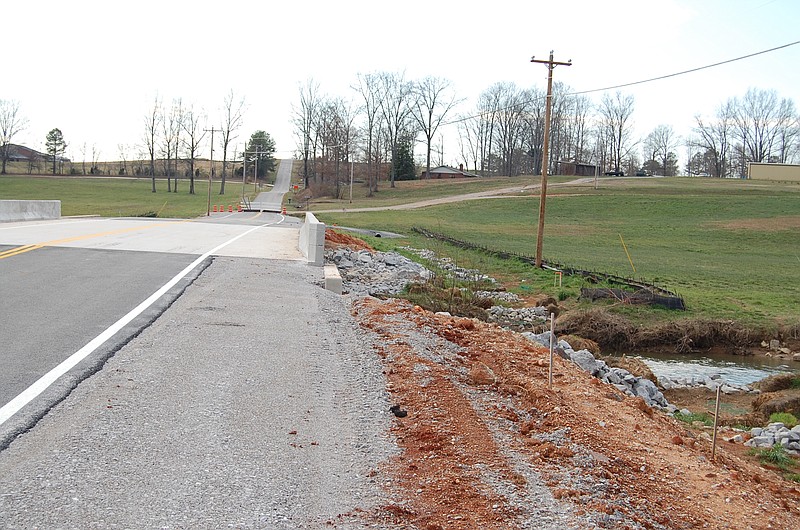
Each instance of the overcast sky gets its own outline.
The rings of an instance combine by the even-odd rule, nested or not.
[[[511,81],[522,87],[546,87],[546,66],[529,63],[532,54],[544,59],[554,49],[556,61],[572,60],[573,66],[555,68],[555,79],[580,92],[661,76],[800,41],[800,3],[796,0],[599,0],[521,1],[407,0],[395,3],[357,0],[285,2],[150,0],[115,2],[104,0],[8,2],[2,9],[4,61],[0,82],[0,99],[18,100],[30,124],[14,141],[42,150],[46,133],[60,127],[68,144],[67,156],[81,160],[80,145],[97,145],[103,160],[119,159],[118,143],[130,146],[129,158],[141,147],[145,117],[156,95],[169,102],[175,97],[208,113],[211,124],[219,125],[223,98],[232,90],[248,104],[238,143],[260,128],[275,137],[279,157],[290,156],[297,144],[290,121],[300,86],[313,77],[323,94],[357,99],[351,88],[358,73],[404,72],[409,80],[431,75],[449,79],[464,102],[458,111],[468,113],[482,91],[498,81]],[[688,136],[696,114],[709,115],[729,97],[742,96],[749,87],[772,89],[800,105],[800,44],[703,71],[620,89],[634,96],[636,136],[644,136],[659,124],[671,124],[677,133]],[[455,140],[458,130],[453,126],[441,130],[446,142]],[[446,163],[458,163],[456,151],[445,152]],[[599,102],[602,91],[589,96]]]

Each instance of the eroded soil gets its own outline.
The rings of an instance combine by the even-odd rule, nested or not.
[[[361,325],[378,335],[389,394],[398,408],[393,430],[402,452],[375,473],[388,481],[392,503],[364,516],[378,526],[428,529],[463,528],[795,528],[800,517],[800,493],[796,483],[786,481],[721,443],[712,462],[710,441],[705,433],[695,431],[602,383],[559,357],[554,358],[552,388],[548,384],[549,353],[516,334],[476,320],[436,315],[402,301],[365,298],[354,303],[354,314]]]

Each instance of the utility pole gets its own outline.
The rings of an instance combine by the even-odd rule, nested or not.
[[[546,101],[546,107],[542,156],[542,169],[541,190],[539,214],[535,263],[536,267],[541,267],[542,263],[542,248],[545,214],[545,208],[547,184],[549,136],[551,116],[552,94],[552,85],[553,69],[558,65],[571,66],[571,59],[567,62],[556,62],[553,58],[553,51],[550,51],[549,60],[536,60],[534,55],[531,59],[531,63],[537,63],[546,64],[548,68],[548,81]]]
[[[212,127],[212,129],[204,129],[204,132],[211,132],[211,143],[210,166],[208,184],[207,214],[207,216],[210,216],[211,189],[212,185],[212,177],[214,168],[213,159],[214,132],[222,132],[222,129],[217,129]]]

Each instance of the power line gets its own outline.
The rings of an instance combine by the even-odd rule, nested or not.
[[[572,96],[604,91],[656,81],[687,74],[723,65],[779,50],[800,44],[800,40],[738,57],[674,73],[643,80],[608,87],[565,93],[564,96]],[[461,117],[442,124],[444,126],[457,124],[478,117],[492,111],[487,111],[468,116]],[[543,99],[542,97],[537,97],[504,108],[496,109],[496,111],[507,111]]]
[[[657,77],[618,85],[607,87],[569,93],[565,95],[578,95],[621,88],[665,79],[699,71],[734,62],[775,51],[799,44],[800,40],[790,43],[731,59],[699,67]]]

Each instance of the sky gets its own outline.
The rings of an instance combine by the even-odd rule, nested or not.
[[[407,80],[433,76],[448,79],[462,102],[456,112],[469,115],[480,93],[498,81],[514,82],[520,87],[546,87],[547,67],[530,62],[532,55],[544,60],[552,49],[556,61],[572,60],[572,66],[556,67],[553,77],[579,93],[680,72],[800,41],[800,3],[796,0],[592,0],[466,2],[462,0],[407,0],[393,3],[358,0],[283,2],[152,0],[113,2],[106,0],[38,1],[4,5],[0,22],[6,57],[0,78],[0,99],[16,100],[29,124],[13,141],[41,150],[48,130],[58,127],[69,145],[66,154],[74,160],[90,159],[93,146],[104,160],[119,160],[119,145],[125,145],[130,159],[142,151],[145,118],[157,96],[166,103],[176,99],[208,115],[208,127],[220,125],[224,97],[230,93],[245,100],[244,123],[235,142],[243,145],[252,132],[265,129],[276,141],[277,158],[290,157],[298,145],[291,119],[301,86],[312,80],[319,84],[320,94],[359,102],[353,87],[359,73],[404,72]],[[710,116],[726,99],[743,96],[748,88],[770,89],[800,105],[800,43],[779,50],[697,72],[618,89],[634,96],[634,136],[642,138],[660,124],[670,125],[682,137],[690,136],[696,115]],[[457,165],[457,126],[451,125],[439,130],[445,140],[445,163]],[[603,91],[588,94],[597,103]],[[685,162],[685,149],[678,148],[679,158]]]

